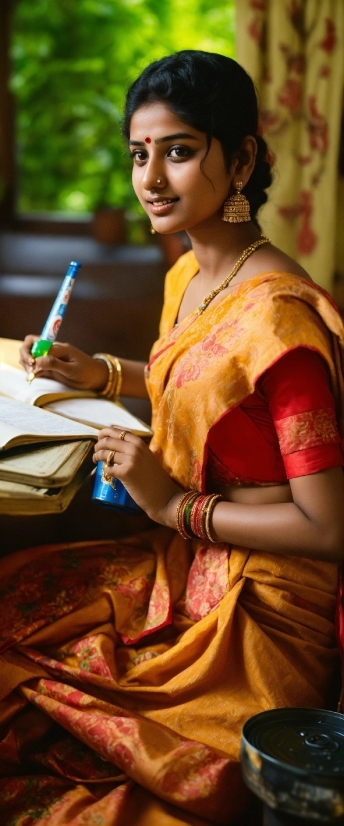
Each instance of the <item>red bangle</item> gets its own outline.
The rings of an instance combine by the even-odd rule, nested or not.
[[[190,539],[195,538],[193,534],[189,533],[185,525],[185,507],[199,497],[199,493],[194,491],[189,491],[184,493],[179,502],[176,515],[177,527],[179,534],[185,539]]]
[[[223,497],[219,494],[210,494],[208,495],[200,495],[196,500],[192,502],[189,521],[192,532],[201,539],[212,542],[216,541],[212,535],[210,523],[214,508],[216,504]]]

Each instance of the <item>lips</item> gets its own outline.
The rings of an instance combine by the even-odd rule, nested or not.
[[[161,199],[152,201],[148,201],[150,208],[153,213],[157,215],[164,214],[170,210],[173,206],[180,198],[170,199],[165,198]]]
[[[148,203],[155,205],[165,204],[170,203],[176,200],[177,200],[177,198],[173,199],[174,198],[164,198],[166,199],[161,199],[149,200]]]

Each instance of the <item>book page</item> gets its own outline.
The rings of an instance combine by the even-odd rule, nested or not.
[[[19,351],[21,346],[23,342],[20,340],[4,338],[0,337],[0,362],[3,362],[9,365],[12,365],[18,369],[19,367]]]
[[[91,391],[82,391],[69,387],[64,384],[51,379],[37,377],[30,384],[27,380],[27,375],[25,371],[14,367],[4,363],[0,363],[0,394],[34,405],[40,402],[39,406],[44,403],[44,397],[47,397],[47,401],[64,394],[75,396],[95,396]]]
[[[63,511],[66,509],[80,487],[89,474],[92,468],[92,464],[89,454],[81,465],[76,473],[68,484],[60,488],[47,488],[39,487],[6,481],[0,481],[0,514],[32,515],[55,513]]]
[[[43,441],[54,438],[58,439],[81,438],[97,438],[99,432],[93,428],[29,405],[19,401],[0,397],[0,448],[12,445],[29,443],[37,441]]]
[[[114,424],[121,428],[130,430],[137,435],[148,436],[152,434],[150,427],[128,411],[121,404],[97,396],[90,391],[80,391],[50,379],[40,378],[35,378],[31,384],[27,381],[27,372],[0,362],[0,397],[4,396],[33,405],[41,407],[70,419],[95,427],[100,428]]]
[[[71,441],[59,443],[22,445],[11,450],[1,451],[0,456],[0,479],[26,484],[33,484],[41,486],[57,486],[61,484],[60,479],[67,474],[71,458],[74,459],[75,469],[78,465],[77,455],[83,455],[86,446],[91,443],[87,441]]]
[[[72,398],[68,399],[62,399],[51,403],[44,408],[46,409],[75,420],[86,423],[99,428],[114,425],[122,429],[129,430],[138,435],[146,436],[153,434],[151,428],[129,412],[120,404],[101,398]]]
[[[44,497],[49,492],[49,488],[38,487],[15,482],[0,480],[0,499],[11,499],[15,498],[22,499],[31,499],[34,497]],[[0,512],[4,512],[1,509]]]

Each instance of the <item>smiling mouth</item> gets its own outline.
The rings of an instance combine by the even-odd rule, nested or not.
[[[165,199],[153,200],[155,201],[148,200],[148,203],[152,206],[158,206],[156,207],[162,206],[169,205],[179,200],[178,198],[173,198],[175,199],[169,198],[171,199]]]

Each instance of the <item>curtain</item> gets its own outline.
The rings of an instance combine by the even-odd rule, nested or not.
[[[237,58],[254,80],[259,96],[261,131],[268,143],[274,163],[274,183],[270,191],[268,204],[263,207],[260,217],[263,230],[273,242],[298,261],[310,274],[317,283],[331,291],[334,268],[337,191],[337,168],[344,79],[344,0],[236,0],[237,24]]]

